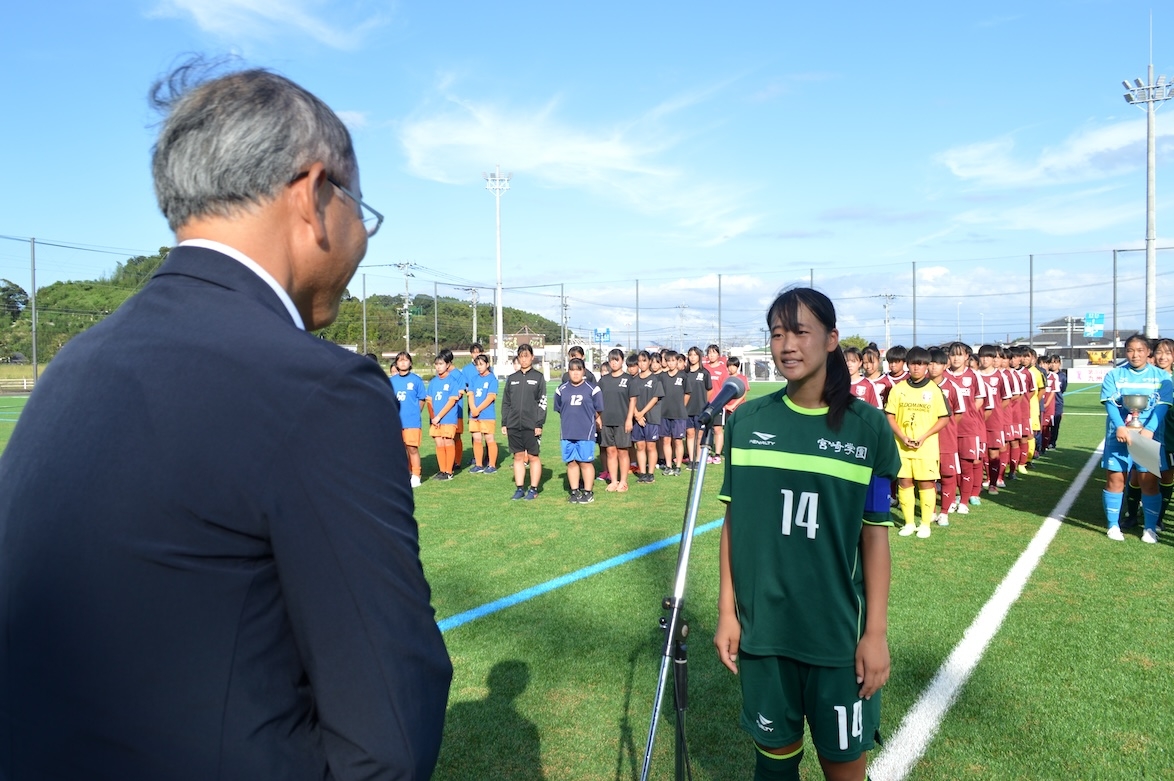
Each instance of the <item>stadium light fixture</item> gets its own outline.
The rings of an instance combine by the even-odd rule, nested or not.
[[[506,352],[504,348],[503,317],[502,286],[501,237],[500,203],[501,195],[510,189],[512,174],[508,173],[503,176],[500,170],[500,165],[496,165],[494,174],[483,173],[486,183],[486,189],[494,193],[496,204],[496,264],[497,278],[496,282],[495,321],[496,340],[495,359],[495,373],[507,377],[513,369],[506,362]]]
[[[1156,153],[1155,110],[1160,104],[1174,96],[1174,84],[1170,84],[1164,75],[1155,80],[1151,53],[1147,84],[1135,77],[1133,87],[1123,81],[1126,91],[1124,97],[1127,103],[1144,108],[1147,113],[1147,179],[1146,202],[1146,297],[1145,334],[1150,340],[1158,337],[1156,310],[1156,187],[1155,181]]]

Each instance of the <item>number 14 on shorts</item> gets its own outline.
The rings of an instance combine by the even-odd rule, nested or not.
[[[846,706],[838,705],[833,707],[837,715],[839,742],[839,748],[846,751],[849,747],[849,726]],[[861,742],[863,736],[862,715],[862,702],[858,700],[852,705],[851,736],[857,743]]]

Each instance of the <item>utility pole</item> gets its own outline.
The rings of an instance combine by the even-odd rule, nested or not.
[[[411,308],[411,302],[409,290],[409,278],[415,276],[410,271],[414,264],[407,262],[402,263],[392,264],[404,274],[405,289],[404,298],[404,302],[401,310],[403,314],[405,327],[405,352],[410,353],[410,328]]]
[[[1125,102],[1145,109],[1147,113],[1147,179],[1146,202],[1146,299],[1145,336],[1150,339],[1158,338],[1158,331],[1156,312],[1156,202],[1155,170],[1156,166],[1155,129],[1155,111],[1158,105],[1174,96],[1174,82],[1168,82],[1166,75],[1159,76],[1155,83],[1152,50],[1152,19],[1151,15],[1150,46],[1150,63],[1148,67],[1148,79],[1145,84],[1135,78],[1133,84],[1123,80]]]
[[[473,287],[463,289],[471,294],[472,302],[472,342],[478,342],[478,289]]]
[[[893,294],[882,294],[877,297],[884,299],[885,318],[884,322],[885,328],[885,352],[891,347],[890,322],[890,308],[892,301],[897,297]]]
[[[496,165],[494,174],[483,173],[486,183],[486,188],[494,194],[496,206],[496,269],[497,273],[495,302],[496,306],[495,321],[496,338],[495,357],[495,374],[505,376],[511,373],[505,362],[503,317],[501,241],[501,228],[500,209],[501,195],[510,189],[510,181],[512,174],[508,173],[503,176],[500,170],[500,165]]]
[[[35,260],[35,238],[30,238],[31,285],[29,293],[31,322],[31,337],[33,374],[34,386],[38,378],[37,325],[36,303]]]
[[[362,275],[362,320],[363,342],[363,352],[365,355],[368,351],[367,307],[367,302],[365,272]]]

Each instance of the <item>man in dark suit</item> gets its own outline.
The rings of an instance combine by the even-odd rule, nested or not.
[[[43,375],[0,462],[0,779],[193,779],[427,779],[437,759],[451,671],[420,562],[413,502],[393,391],[377,364],[309,334],[334,320],[341,297],[382,217],[361,203],[358,168],[349,133],[328,106],[289,80],[263,71],[242,71],[188,86],[194,71],[187,67],[156,88],[156,99],[169,110],[152,157],[159,204],[180,241],[153,279],[115,313],[65,347]]]

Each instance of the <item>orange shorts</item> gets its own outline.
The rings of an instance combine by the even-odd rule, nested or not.
[[[446,438],[450,439],[454,438],[457,431],[457,424],[442,424],[440,425],[430,425],[430,436],[434,438]]]
[[[421,443],[422,435],[422,429],[418,428],[412,428],[408,429],[402,429],[402,435],[403,441],[406,446],[419,447]]]
[[[482,420],[476,419],[470,419],[469,423],[471,432],[493,435],[496,430],[496,419],[490,419]]]

